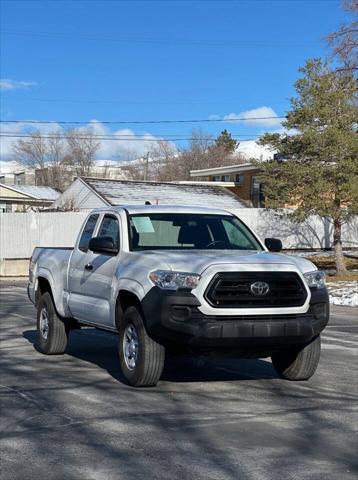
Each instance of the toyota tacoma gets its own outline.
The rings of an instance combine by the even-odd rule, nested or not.
[[[307,259],[281,254],[282,243],[278,239],[266,238],[264,242],[236,216],[228,212],[211,208],[172,206],[136,205],[99,209],[90,212],[80,231],[74,248],[35,248],[30,263],[28,295],[37,308],[38,349],[45,354],[60,354],[65,352],[70,331],[83,326],[99,328],[118,335],[119,359],[123,374],[129,384],[135,386],[156,386],[163,370],[166,352],[188,349],[193,353],[259,358],[271,357],[273,366],[282,377],[291,380],[307,380],[314,374],[320,358],[320,334],[327,324],[329,317],[328,293],[324,281],[324,275]]]

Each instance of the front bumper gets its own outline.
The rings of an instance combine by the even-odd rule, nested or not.
[[[153,287],[141,302],[148,332],[151,336],[159,341],[191,346],[220,348],[221,347],[279,347],[308,342],[322,331],[328,323],[329,317],[329,307],[328,294],[327,289],[311,290],[311,298],[309,310],[303,314],[254,315],[226,316],[204,315],[198,308],[200,304],[199,300],[189,292],[181,291],[174,292],[162,290],[157,287]]]

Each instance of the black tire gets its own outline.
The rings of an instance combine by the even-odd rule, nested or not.
[[[68,329],[62,319],[57,315],[50,292],[46,292],[39,298],[37,313],[37,347],[40,352],[47,355],[56,354],[63,354],[66,348],[68,339]],[[47,315],[47,321],[45,318]]]
[[[320,334],[313,340],[300,349],[293,349],[289,351],[285,351],[271,355],[272,363],[277,372],[285,379],[296,381],[307,380],[312,377],[316,370],[319,362],[321,347]]]
[[[141,313],[135,306],[130,306],[124,313],[123,319],[120,323],[119,336],[119,355],[120,363],[123,374],[130,385],[137,387],[155,386],[159,380],[164,367],[165,357],[165,348],[151,338],[147,333]],[[132,343],[128,341],[132,338]]]

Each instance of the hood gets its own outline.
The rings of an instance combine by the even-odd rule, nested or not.
[[[168,269],[201,274],[210,266],[228,264],[246,265],[250,264],[261,265],[273,264],[282,265],[291,265],[296,267],[303,273],[317,269],[310,261],[300,257],[296,257],[262,251],[241,251],[224,250],[220,251],[216,250],[184,250],[179,251],[171,250],[149,250],[140,252],[142,258],[145,256],[159,265],[168,264]]]

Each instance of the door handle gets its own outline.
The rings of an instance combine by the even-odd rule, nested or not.
[[[93,265],[90,263],[89,263],[85,265],[85,269],[91,271],[93,269]]]

